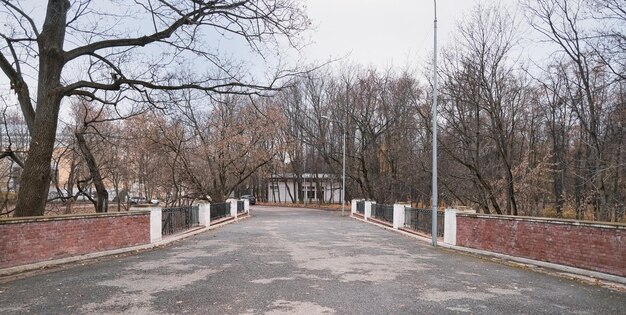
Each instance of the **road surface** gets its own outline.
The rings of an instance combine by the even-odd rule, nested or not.
[[[626,293],[607,289],[518,267],[514,267],[443,249],[434,249],[426,243],[353,219],[340,217],[335,212],[290,208],[253,207],[251,218],[191,237],[166,247],[118,258],[109,258],[0,284],[0,314],[40,313],[55,314],[73,313],[123,314],[436,314],[484,313],[490,314],[624,314],[626,307]]]

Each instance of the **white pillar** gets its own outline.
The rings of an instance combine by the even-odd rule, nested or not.
[[[459,210],[449,208],[445,209],[444,226],[444,242],[451,245],[456,245],[456,215]]]
[[[231,217],[235,218],[236,220],[237,216],[237,200],[235,199],[229,199],[225,202],[229,202],[230,203]]]
[[[162,238],[162,208],[158,207],[150,207],[150,242],[153,243],[160,241]]]
[[[210,203],[200,203],[198,204],[199,210],[199,224],[204,226],[206,227],[210,226]]]
[[[393,226],[395,229],[399,229],[400,227],[404,227],[405,215],[405,204],[394,204],[393,207]]]
[[[449,208],[445,209],[444,224],[444,242],[451,245],[456,245],[457,220],[456,219],[458,213],[476,213],[476,210],[461,210]]]
[[[244,202],[244,211],[249,214],[250,205],[250,201],[249,199],[245,199]]]
[[[154,243],[160,241],[162,238],[162,209],[163,208],[159,207],[132,206],[129,211],[150,211],[150,243]]]
[[[366,221],[371,215],[372,205],[377,203],[374,201],[365,201],[364,218]]]
[[[355,212],[356,213],[358,199],[352,199],[351,202],[351,214],[352,216]]]

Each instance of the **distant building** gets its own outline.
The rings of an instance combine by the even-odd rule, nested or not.
[[[312,174],[308,173],[302,174],[299,178],[296,174],[290,173],[274,175],[268,179],[267,202],[286,203],[304,202],[305,191],[309,202],[315,203],[320,201],[324,203],[341,203],[341,179],[331,174]]]

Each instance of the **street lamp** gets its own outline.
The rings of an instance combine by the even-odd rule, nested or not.
[[[302,175],[302,179],[304,182],[304,205],[306,208],[306,200],[308,199],[306,185],[307,185],[306,180],[306,145],[304,148],[304,172]]]
[[[345,185],[346,153],[346,133],[345,126],[342,125],[344,124],[340,124],[342,128],[342,138],[343,146],[342,153],[343,151],[342,164],[342,181],[341,202],[342,206],[341,211],[341,216],[343,217],[344,216],[345,206]],[[327,116],[322,116],[320,117],[326,120],[328,120],[332,124],[332,120]]]
[[[438,203],[437,178],[437,91],[437,21],[436,0],[434,0],[434,52],[433,61],[434,65],[433,76],[433,90],[432,113],[432,191],[432,244],[435,248],[437,245],[437,207]]]

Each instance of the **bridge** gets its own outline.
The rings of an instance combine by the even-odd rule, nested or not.
[[[0,281],[0,314],[51,313],[214,314],[387,314],[420,313],[485,313],[490,314],[541,313],[622,314],[626,308],[626,293],[618,287],[610,288],[582,282],[548,271],[539,272],[526,266],[505,263],[441,248],[433,248],[427,243],[389,231],[381,227],[338,215],[334,212],[307,209],[254,206],[250,217],[152,250],[82,262],[33,273],[5,278]]]

